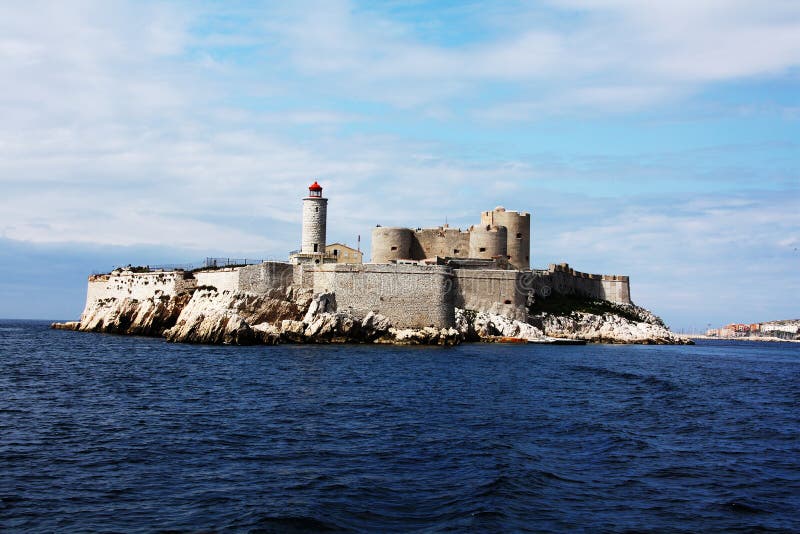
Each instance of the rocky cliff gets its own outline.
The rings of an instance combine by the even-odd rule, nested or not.
[[[334,293],[313,294],[305,289],[273,290],[263,294],[219,290],[209,286],[201,286],[192,292],[173,296],[138,300],[130,298],[105,298],[88,303],[79,323],[64,323],[53,327],[88,331],[164,337],[172,342],[243,345],[289,343],[329,343],[426,344],[453,345],[463,341],[544,340],[551,338],[582,340],[607,343],[685,343],[684,339],[670,332],[659,319],[646,310],[635,306],[600,303],[589,311],[570,308],[533,313],[528,323],[485,312],[457,309],[454,328],[435,328],[403,329],[394,327],[386,317],[371,312],[360,318],[347,311],[338,309]]]

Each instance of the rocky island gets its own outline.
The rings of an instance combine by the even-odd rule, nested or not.
[[[671,332],[658,317],[631,302],[628,276],[585,274],[562,264],[551,264],[547,270],[530,269],[530,214],[497,208],[481,214],[481,223],[464,231],[446,226],[430,229],[388,228],[377,226],[372,233],[372,263],[355,262],[360,253],[342,245],[326,245],[327,199],[322,197],[322,189],[315,181],[303,203],[302,247],[285,262],[209,262],[196,269],[119,268],[107,274],[89,276],[86,305],[80,321],[54,324],[54,328],[133,335],[155,336],[178,342],[243,345],[289,343],[371,343],[451,345],[467,341],[506,342],[579,342],[672,344],[692,342]]]

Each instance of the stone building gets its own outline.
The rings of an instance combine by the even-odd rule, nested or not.
[[[335,243],[326,245],[326,253],[333,255],[336,259],[336,263],[357,264],[363,263],[363,253],[359,250],[353,248],[341,243]]]
[[[394,263],[406,261],[420,261],[436,257],[440,258],[498,260],[513,269],[520,270],[530,270],[530,213],[510,211],[500,206],[493,210],[481,213],[481,223],[473,226],[465,231],[445,225],[437,228],[417,229],[377,226],[372,233],[372,263]]]

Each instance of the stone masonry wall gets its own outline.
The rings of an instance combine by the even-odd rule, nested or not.
[[[394,326],[402,328],[418,328],[432,326],[439,328],[453,327],[454,323],[454,298],[452,269],[441,266],[392,265],[364,264],[360,265],[333,264],[316,267],[313,271],[313,289],[315,293],[335,292],[338,309],[349,309],[355,316],[363,316],[371,311],[386,316]]]
[[[294,266],[288,263],[280,262],[265,262],[260,264],[241,267],[239,269],[239,280],[238,284],[239,290],[256,294],[265,293],[270,290],[275,289],[284,289],[294,283]]]
[[[239,269],[237,267],[206,271],[201,271],[194,273],[198,287],[203,286],[210,286],[215,287],[220,293],[225,291],[232,292],[238,291],[239,287]]]
[[[469,257],[470,235],[469,231],[462,231],[458,228],[439,227],[415,230],[411,248],[411,259],[420,260],[437,256],[442,257],[465,258]]]
[[[109,274],[90,276],[88,280],[86,305],[85,310],[92,308],[95,302],[106,299],[116,299],[121,300],[127,298],[143,301],[151,298],[172,297],[195,290],[197,282],[190,272],[176,271],[135,273],[130,271],[116,271]]]
[[[489,270],[455,269],[454,300],[455,306],[465,309],[489,312],[523,321],[527,318],[526,306],[531,273],[502,270]]]
[[[607,300],[618,303],[631,304],[629,277],[621,275],[604,275],[583,273],[570,268],[567,263],[551,264],[547,272],[539,276],[548,278],[553,291],[564,294],[575,294],[583,296]]]

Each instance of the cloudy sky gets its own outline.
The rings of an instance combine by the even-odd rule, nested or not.
[[[282,258],[299,244],[300,199],[311,181],[319,180],[329,198],[329,240],[368,246],[374,225],[472,225],[481,211],[499,205],[533,212],[533,263],[538,267],[565,260],[582,271],[630,274],[634,300],[661,315],[677,330],[800,316],[800,5],[797,1],[677,0],[656,3],[627,0],[516,2],[317,2],[3,2],[0,10],[0,318],[77,318],[84,304],[86,275],[115,265],[196,261],[209,256]]]

